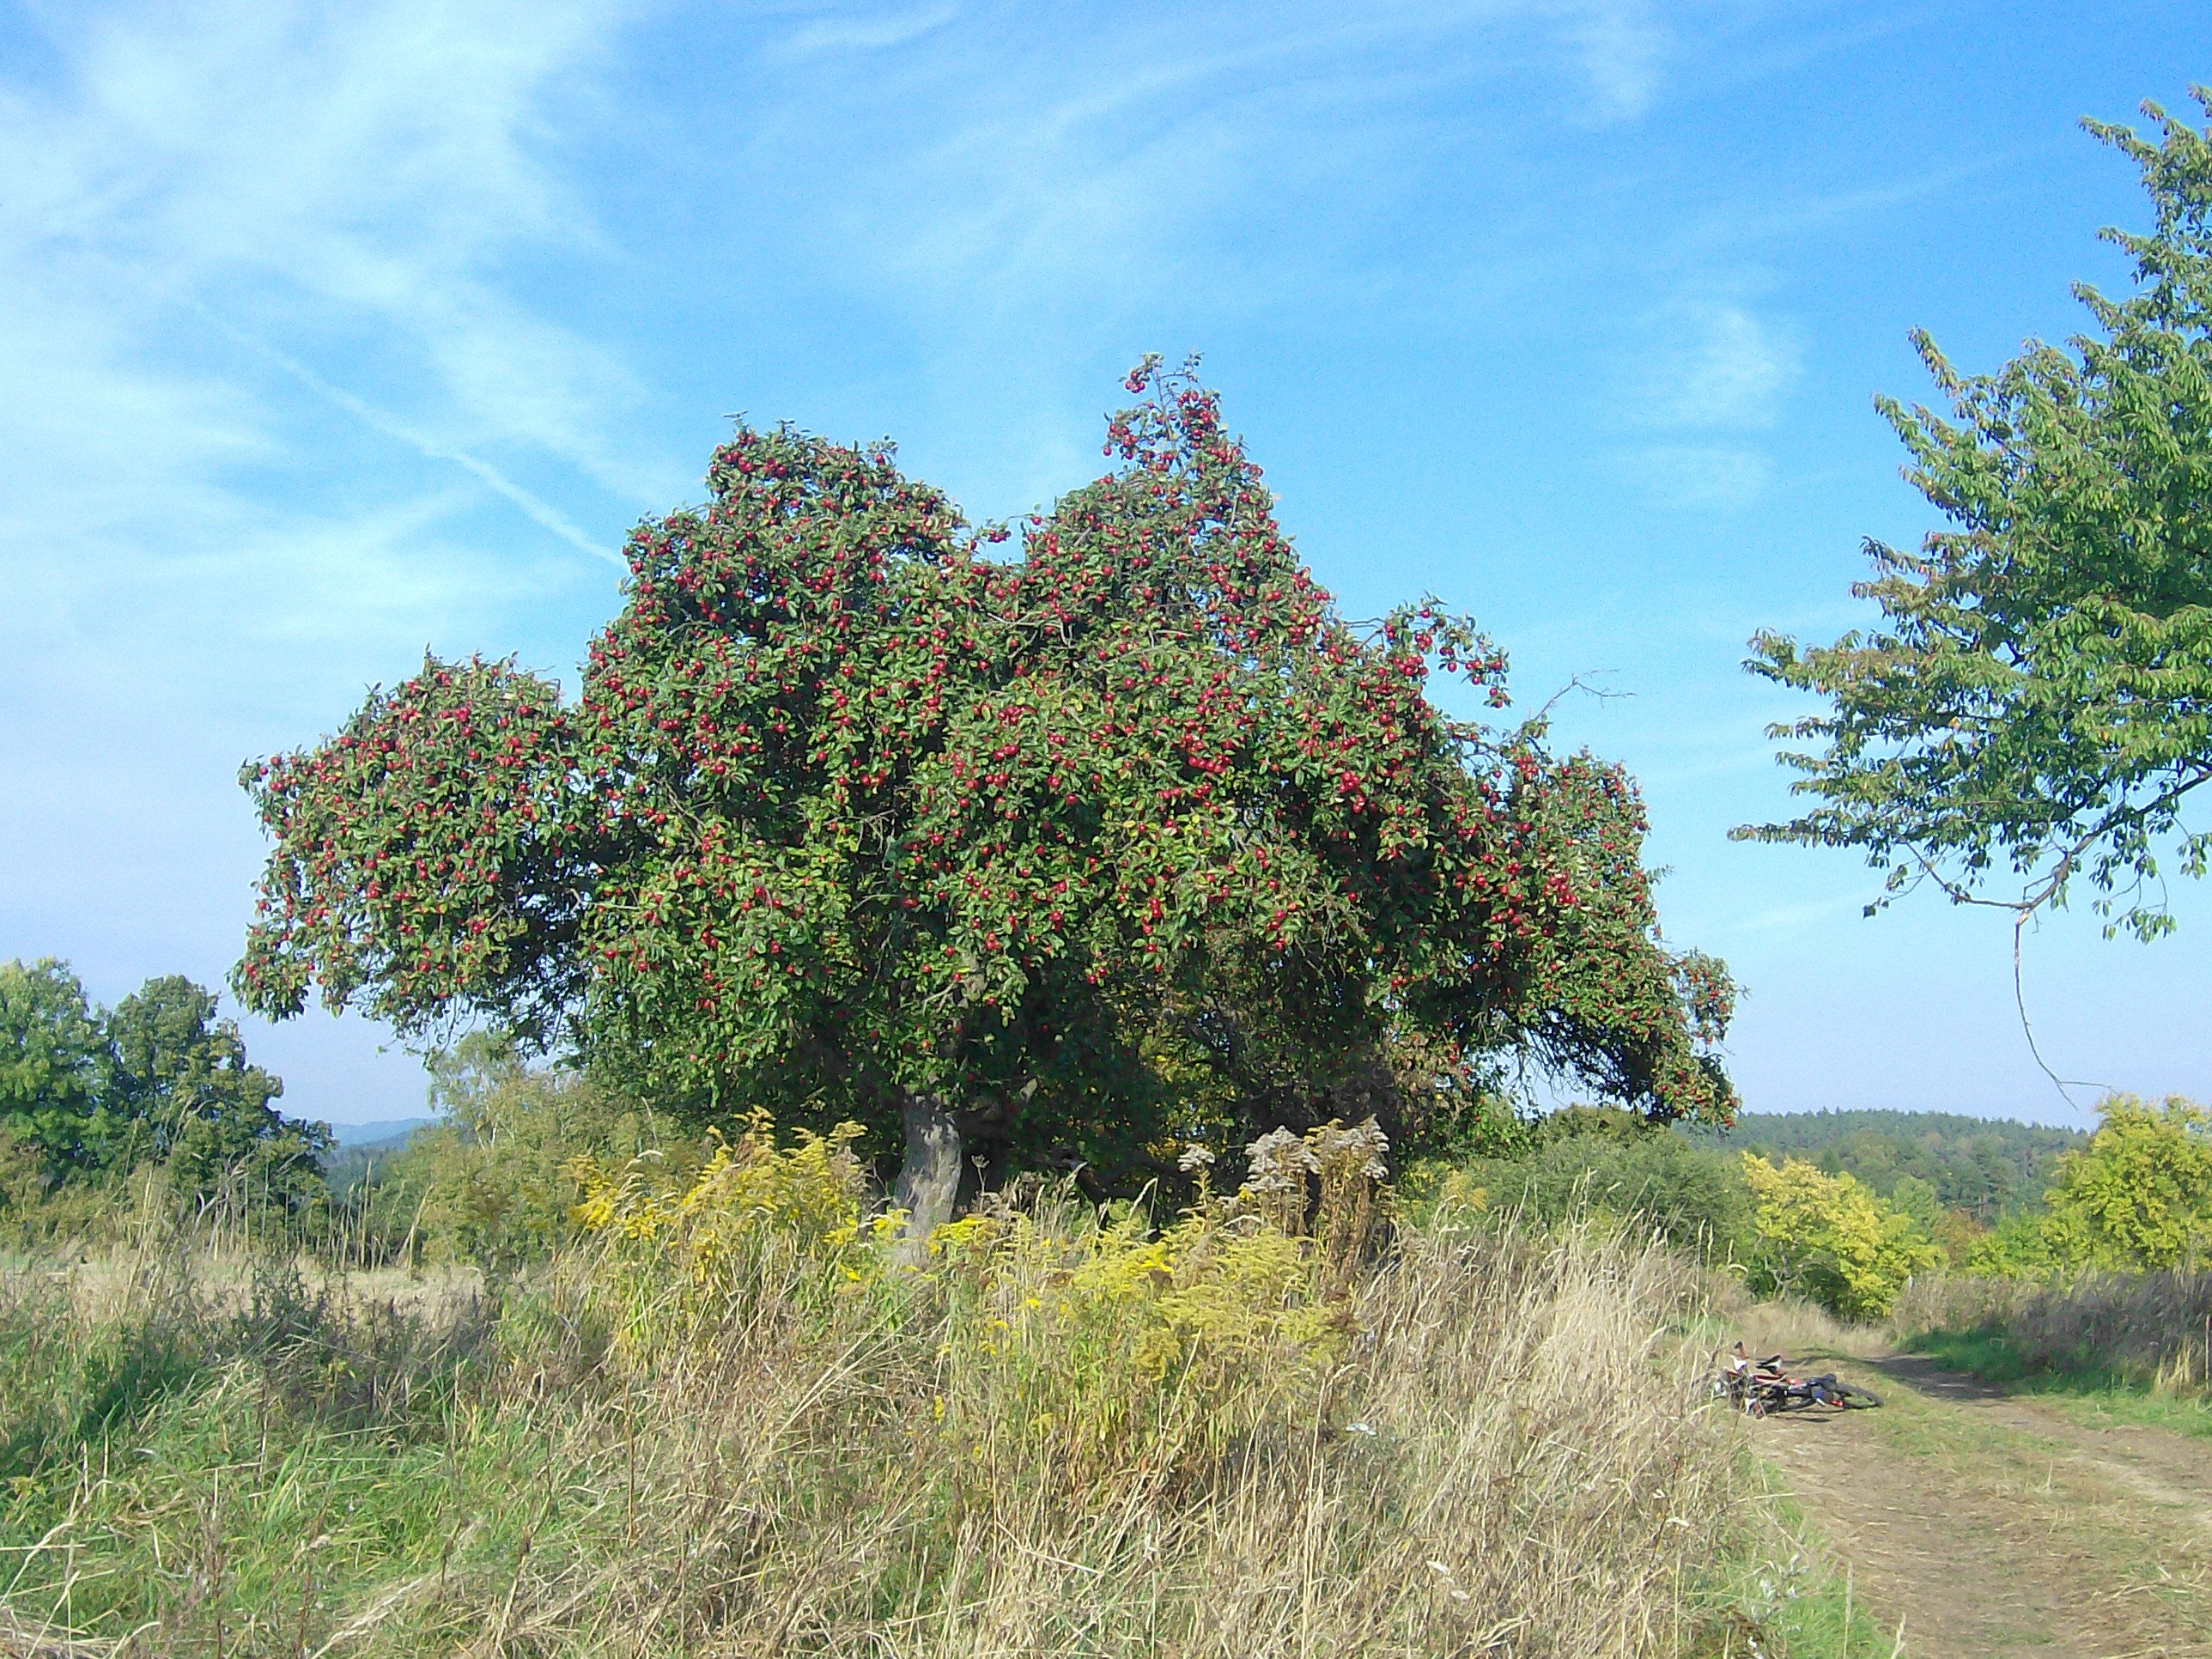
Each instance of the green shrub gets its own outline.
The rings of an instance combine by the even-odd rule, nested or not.
[[[1758,1239],[1749,1286],[1759,1292],[1805,1295],[1844,1318],[1869,1320],[1886,1314],[1909,1279],[1941,1265],[1943,1254],[1906,1212],[1883,1200],[1849,1175],[1830,1175],[1800,1159],[1787,1158],[1779,1168],[1749,1152],[1741,1155],[1741,1168],[1755,1202],[1754,1228]]]
[[[1648,1231],[1672,1247],[1714,1262],[1741,1258],[1753,1240],[1751,1194],[1732,1159],[1621,1114],[1581,1107],[1555,1115],[1535,1126],[1526,1149],[1512,1158],[1471,1160],[1451,1185],[1462,1199],[1478,1191],[1485,1208],[1550,1225],[1589,1219]]]
[[[2154,1108],[2130,1095],[2114,1094],[2101,1103],[2101,1124],[2087,1146],[2061,1158],[2057,1182],[2046,1195],[2051,1210],[2045,1229],[2056,1253],[2070,1261],[2118,1270],[2154,1271],[2195,1265],[2212,1237],[2212,1112],[2175,1096]]]
[[[507,1044],[473,1033],[430,1061],[433,1103],[443,1117],[338,1194],[329,1254],[353,1261],[463,1261],[496,1275],[510,1274],[577,1233],[571,1213],[584,1194],[575,1172],[579,1158],[620,1163],[662,1144],[661,1127],[648,1110],[624,1100],[580,1072],[527,1066]],[[704,1148],[672,1139],[657,1155],[677,1173],[697,1166]]]

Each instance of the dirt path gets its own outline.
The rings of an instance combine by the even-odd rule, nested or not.
[[[2094,1426],[2046,1402],[2009,1395],[1908,1356],[1820,1361],[1883,1395],[1885,1408],[1840,1416],[1788,1414],[1754,1424],[1753,1438],[1851,1573],[1857,1603],[1887,1632],[1904,1626],[1903,1651],[1912,1659],[2003,1659],[2013,1655],[2066,1659],[2212,1656],[2212,1440],[2146,1425]]]

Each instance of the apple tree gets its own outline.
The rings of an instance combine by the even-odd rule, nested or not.
[[[921,1221],[943,1216],[968,1170],[1079,1164],[1107,1184],[1171,1167],[1174,1140],[1248,1135],[1368,1085],[1401,1114],[1504,1053],[1522,1053],[1654,1116],[1727,1117],[1735,1098],[1715,1056],[1733,992],[1719,964],[1658,938],[1635,789],[1616,767],[1547,750],[1541,730],[1451,718],[1429,695],[1434,676],[1460,676],[1489,708],[1506,702],[1504,655],[1468,622],[1425,602],[1355,627],[1301,565],[1213,392],[1149,359],[1129,380],[1139,401],[1109,422],[1109,472],[1012,532],[970,528],[943,494],[901,474],[890,451],[744,427],[713,458],[706,501],[633,532],[624,607],[593,643],[577,700],[508,662],[440,662],[368,701],[334,738],[245,771],[273,846],[236,988],[252,1007],[281,1018],[316,992],[421,1036],[470,1020],[582,1055],[653,1100],[711,1116],[758,1106],[801,1123],[855,1118],[905,1152],[899,1192]]]

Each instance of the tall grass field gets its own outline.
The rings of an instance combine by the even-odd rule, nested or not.
[[[1711,1407],[1691,1329],[1705,1294],[1695,1267],[1633,1237],[1532,1236],[1447,1212],[1418,1226],[1395,1218],[1353,1131],[1321,1132],[1295,1194],[1208,1196],[1167,1225],[1036,1187],[987,1206],[917,1249],[867,1211],[857,1165],[835,1139],[780,1147],[759,1131],[679,1178],[645,1163],[580,1172],[589,1236],[517,1276],[326,1273],[280,1252],[240,1255],[173,1217],[149,1212],[131,1242],[93,1261],[16,1258],[0,1278],[0,1652],[52,1655],[780,1654],[1640,1655],[1753,1650],[1760,1626],[1729,1597],[1751,1572],[1765,1511],[1735,1424]]]

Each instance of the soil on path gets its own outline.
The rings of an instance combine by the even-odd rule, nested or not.
[[[1902,1652],[1912,1659],[2124,1659],[2212,1655],[2212,1440],[2160,1427],[2088,1422],[2045,1400],[2012,1395],[1908,1355],[1823,1358],[1848,1381],[1871,1384],[1887,1402],[1881,1411],[1777,1415],[1752,1425],[1755,1447],[1781,1475],[1852,1578],[1856,1602],[1887,1632],[1903,1628]]]

